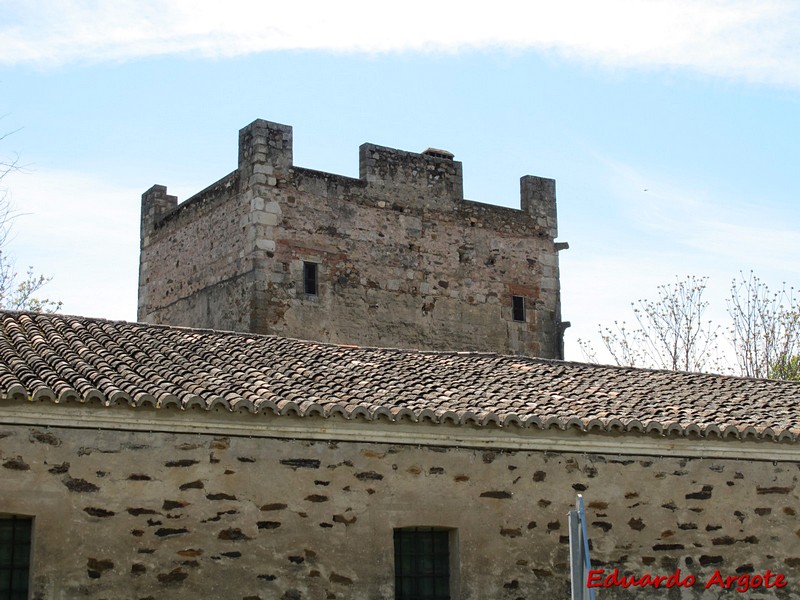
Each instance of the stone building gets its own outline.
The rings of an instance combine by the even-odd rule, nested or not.
[[[523,176],[521,211],[463,200],[460,163],[441,149],[415,154],[367,144],[361,147],[359,180],[293,166],[290,127],[258,120],[240,132],[239,169],[181,204],[159,185],[143,195],[139,306],[139,324],[58,315],[0,312],[0,598],[134,600],[213,598],[252,600],[513,600],[569,598],[567,515],[579,492],[586,500],[593,564],[600,582],[612,581],[597,597],[618,600],[656,596],[684,600],[742,597],[800,600],[800,536],[797,520],[800,464],[799,383],[579,364],[547,359],[561,356],[561,323],[554,181]],[[683,584],[655,590],[650,582],[673,578]]]
[[[566,514],[580,491],[586,499],[595,568],[629,575],[695,578],[690,586],[668,589],[610,587],[597,596],[603,600],[657,597],[700,600],[726,597],[800,599],[800,538],[797,534],[800,384],[710,375],[629,369],[473,352],[427,352],[342,346],[246,333],[231,333],[50,315],[0,312],[0,582],[9,598],[7,572],[30,584],[18,597],[38,600],[87,599],[384,600],[408,598],[403,589],[426,585],[453,600],[569,598]],[[745,589],[743,593],[721,587],[720,580]]]
[[[155,185],[142,196],[140,279],[138,321],[271,334],[349,344],[443,350],[473,350],[557,358],[563,357],[558,255],[566,243],[557,243],[555,181],[531,176],[521,178],[521,209],[515,210],[463,199],[462,167],[449,152],[431,149],[419,154],[368,144],[360,146],[358,179],[297,167],[293,163],[291,127],[258,119],[239,132],[239,168],[181,204],[163,186]]]

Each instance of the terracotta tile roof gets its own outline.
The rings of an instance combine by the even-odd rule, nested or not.
[[[67,316],[0,312],[0,395],[4,402],[22,400],[132,405],[179,409],[193,407],[310,416],[422,421],[484,426],[494,424],[502,426],[661,433],[671,435],[727,436],[797,441],[799,434],[800,383],[593,365],[481,353],[428,352],[341,346],[269,336],[146,325]]]

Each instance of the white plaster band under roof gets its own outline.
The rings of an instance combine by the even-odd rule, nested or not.
[[[197,412],[226,412],[284,417],[363,421],[375,427],[434,425],[439,435],[455,425],[466,430],[505,431],[509,439],[533,431],[563,435],[573,431],[624,435],[625,445],[655,436],[690,439],[771,441],[773,449],[799,441],[800,383],[752,379],[728,376],[625,368],[472,352],[429,352],[334,345],[269,336],[149,325],[68,316],[7,312],[0,315],[0,416],[21,403],[35,402],[39,407],[73,403],[102,414],[105,406],[122,405],[138,409],[142,418],[152,410],[187,420],[197,419]]]
[[[712,439],[693,437],[684,438],[660,436],[655,434],[631,436],[622,433],[582,432],[576,429],[527,430],[446,424],[399,422],[369,422],[364,419],[347,420],[336,416],[332,418],[264,415],[259,419],[247,414],[236,413],[214,414],[223,410],[219,408],[208,411],[195,406],[187,416],[180,411],[114,406],[99,410],[95,407],[71,404],[54,408],[38,403],[29,402],[5,407],[0,413],[0,425],[17,425],[47,428],[159,432],[238,437],[348,442],[500,450],[558,452],[610,456],[644,456],[759,460],[777,462],[800,462],[800,445],[792,443],[777,444],[766,440]]]

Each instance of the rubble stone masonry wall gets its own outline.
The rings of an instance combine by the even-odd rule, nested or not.
[[[190,433],[161,433],[0,425],[0,513],[33,516],[34,524],[30,597],[35,600],[128,598],[141,600],[171,598],[388,600],[394,597],[393,528],[412,526],[452,527],[454,598],[470,600],[568,599],[569,562],[567,516],[579,491],[585,496],[595,567],[638,575],[694,574],[698,581],[692,588],[648,590],[616,588],[601,590],[603,600],[657,597],[686,600],[736,597],[800,599],[800,541],[798,529],[798,463],[743,460],[489,450],[359,442],[302,441]],[[767,568],[786,577],[787,587],[741,593],[703,586],[718,568],[724,576],[763,572]]]
[[[560,358],[563,325],[560,310],[555,181],[531,176],[522,177],[520,211],[464,200],[461,164],[440,151],[416,154],[365,143],[360,149],[360,177],[356,179],[293,166],[291,127],[259,120],[240,131],[238,170],[180,205],[158,185],[143,195],[139,319],[146,322],[241,330],[338,343],[443,350],[472,350]],[[305,263],[317,265],[318,293],[306,294],[303,277]],[[524,322],[513,319],[512,296],[525,298]]]

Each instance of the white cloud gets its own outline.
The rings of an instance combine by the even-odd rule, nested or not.
[[[349,52],[452,51],[493,48],[546,50],[583,61],[611,66],[680,67],[723,77],[794,86],[800,85],[800,7],[792,0],[583,0],[504,2],[485,4],[441,1],[434,3],[412,0],[400,3],[359,2],[351,0],[283,3],[236,0],[220,3],[179,0],[143,0],[103,3],[85,0],[51,0],[45,3],[2,2],[5,24],[0,26],[0,64],[55,64],[79,60],[122,60],[145,56],[189,53],[210,56],[234,56],[266,51],[299,49]]]

